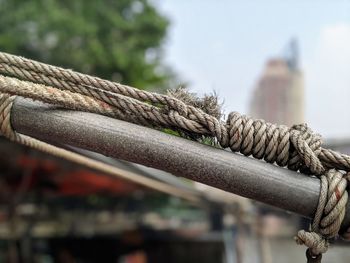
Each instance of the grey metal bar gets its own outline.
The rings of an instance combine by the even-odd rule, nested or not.
[[[54,143],[63,143],[104,154],[113,157],[141,164],[166,171],[178,176],[184,177],[231,192],[238,195],[252,199],[299,214],[306,217],[312,217],[317,207],[320,184],[318,179],[310,177],[251,158],[170,135],[151,129],[114,119],[90,113],[63,110],[56,107],[21,98],[17,98],[13,106],[11,123],[18,132]],[[343,224],[347,226],[350,221],[348,212]]]

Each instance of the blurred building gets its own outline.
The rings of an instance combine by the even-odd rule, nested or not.
[[[279,57],[268,60],[263,71],[262,75],[259,79],[253,92],[250,108],[250,116],[257,118],[261,118],[273,123],[284,124],[289,126],[294,124],[298,124],[304,122],[304,87],[303,74],[299,67],[299,63],[298,46],[296,40],[292,40],[289,44],[284,56]]]

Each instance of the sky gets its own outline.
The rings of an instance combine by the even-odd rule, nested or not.
[[[180,77],[190,84],[191,91],[201,94],[215,91],[224,102],[224,112],[236,111],[243,113],[249,113],[249,103],[252,90],[263,69],[266,62],[269,58],[283,55],[288,42],[294,37],[298,39],[300,48],[301,64],[305,80],[305,120],[313,130],[328,138],[343,137],[350,138],[350,0],[283,0],[240,0],[155,0],[159,10],[169,18],[171,23],[165,46],[165,62],[173,67]]]

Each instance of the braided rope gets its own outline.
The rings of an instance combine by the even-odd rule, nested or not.
[[[350,156],[339,153],[329,149],[321,148],[322,140],[320,135],[315,133],[305,124],[296,125],[290,127],[268,123],[263,120],[256,120],[235,112],[229,113],[226,123],[198,108],[172,96],[163,95],[140,90],[128,86],[65,69],[0,52],[0,73],[13,77],[0,76],[0,93],[21,96],[71,109],[92,112],[156,128],[170,128],[192,134],[214,137],[223,148],[229,147],[233,152],[239,152],[247,156],[252,156],[283,167],[320,177],[321,185],[320,200],[310,232],[299,231],[296,239],[298,243],[308,245],[310,255],[317,256],[326,251],[328,247],[328,239],[336,237],[345,214],[345,205],[348,199],[348,195],[346,190],[347,182],[342,173],[334,169],[350,171]],[[0,132],[10,139],[27,145],[32,143],[35,147],[40,148],[37,143],[13,131],[9,124],[10,109],[14,98],[7,95],[0,98],[0,112],[4,118],[0,119]],[[350,229],[344,233],[344,238],[350,239]],[[46,145],[42,148],[52,147]]]

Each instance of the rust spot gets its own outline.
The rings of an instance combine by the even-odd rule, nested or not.
[[[110,109],[111,107],[109,104],[103,101],[99,101],[99,105],[105,109]]]
[[[50,87],[47,87],[47,91],[52,94],[54,94],[56,90]]]
[[[338,202],[340,200],[341,196],[341,194],[337,186],[335,189],[335,194]]]

